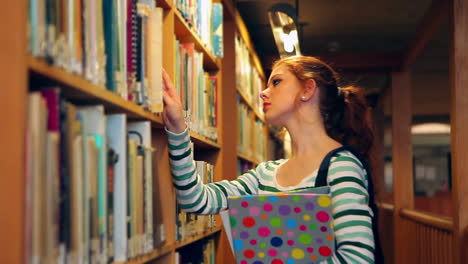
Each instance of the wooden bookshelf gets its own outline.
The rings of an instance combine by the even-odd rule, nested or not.
[[[192,28],[186,21],[182,15],[178,10],[174,10],[175,24],[175,33],[178,39],[182,42],[194,42],[197,50],[203,52],[204,60],[204,69],[209,72],[218,71],[220,68],[220,60],[214,56],[212,52],[208,50],[207,46],[205,45],[197,34]]]
[[[216,234],[221,231],[221,227],[214,227],[216,228],[209,229],[198,235],[196,235],[175,243],[175,249],[178,249],[186,246],[197,241],[206,237],[213,236],[211,235]]]
[[[65,96],[72,101],[84,102],[87,104],[103,104],[108,112],[125,112],[130,118],[150,120],[156,127],[162,127],[162,116],[154,114],[146,110],[142,107],[125,99],[109,90],[104,87],[93,84],[82,77],[78,75],[70,73],[58,67],[50,65],[41,59],[30,56],[28,56],[28,67],[32,74],[31,78],[34,80],[38,79],[47,79],[41,82],[47,83],[49,86],[54,85],[59,85]]]
[[[131,259],[125,262],[113,262],[113,264],[125,264],[123,263],[132,264],[143,264],[151,261],[168,254],[174,251],[174,245],[165,244],[163,245],[158,247],[154,249],[151,253],[137,257],[133,259]]]
[[[8,211],[9,217],[2,217],[0,222],[2,236],[7,243],[2,243],[2,252],[7,253],[0,258],[0,263],[24,263],[26,254],[25,225],[25,212],[24,207],[26,194],[24,149],[26,145],[25,138],[27,93],[32,89],[44,87],[58,87],[66,99],[78,105],[100,104],[104,106],[106,113],[125,113],[129,120],[146,120],[152,123],[152,144],[156,150],[154,160],[158,163],[154,167],[155,219],[164,225],[165,241],[149,253],[123,263],[174,263],[175,252],[179,249],[207,237],[219,237],[223,227],[215,227],[193,237],[180,241],[175,241],[175,195],[170,175],[167,141],[161,114],[154,114],[139,105],[129,101],[99,85],[94,84],[83,77],[50,64],[43,59],[28,55],[27,25],[28,13],[27,1],[9,1],[0,12],[2,18],[9,23],[1,23],[0,28],[5,35],[18,36],[0,50],[0,74],[5,81],[4,98],[9,98],[2,103],[1,125],[10,129],[2,129],[2,144],[5,148],[0,152],[1,168],[0,181],[2,185],[0,194],[2,207]],[[190,136],[200,157],[215,165],[215,181],[232,178],[236,170],[237,158],[245,159],[253,163],[258,163],[254,159],[240,155],[235,152],[236,130],[231,127],[233,119],[225,113],[235,113],[236,99],[230,93],[236,94],[236,88],[228,85],[235,84],[233,73],[234,56],[226,50],[224,59],[217,59],[182,16],[171,0],[155,0],[158,6],[164,8],[163,23],[163,66],[171,77],[174,77],[176,63],[174,45],[176,39],[182,42],[193,42],[197,51],[203,53],[204,70],[218,77],[218,142],[213,141],[193,131],[190,132]],[[236,21],[232,20],[234,16],[228,15],[232,6],[225,8],[224,15],[225,30],[233,32],[242,26],[235,25],[240,18],[236,12]],[[234,260],[221,250],[216,250],[217,263],[228,263]],[[233,38],[224,38],[224,46],[234,46]],[[263,69],[259,67],[258,71],[264,79]],[[228,1],[214,0],[218,2],[233,4]],[[263,120],[260,114],[256,112],[257,117]],[[223,174],[228,170],[229,174]]]
[[[222,146],[218,143],[202,135],[200,135],[195,132],[191,131],[190,134],[192,140],[195,145],[200,148],[205,149],[220,149],[221,147]]]
[[[241,159],[249,162],[253,164],[259,164],[260,162],[253,158],[248,156],[249,155],[241,154],[243,153],[238,153],[237,155],[239,159]]]
[[[237,89],[238,94],[239,94],[242,101],[244,103],[253,111],[256,117],[264,123],[265,123],[265,120],[263,115],[259,113],[258,109],[252,105],[250,101],[247,98],[243,91]]]

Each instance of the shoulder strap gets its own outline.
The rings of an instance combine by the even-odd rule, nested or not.
[[[375,263],[379,264],[384,262],[383,252],[381,247],[380,242],[378,230],[378,209],[375,203],[374,198],[374,187],[372,181],[371,171],[369,166],[365,158],[357,149],[353,147],[348,145],[344,145],[329,152],[322,161],[319,168],[316,180],[315,187],[320,187],[328,185],[327,180],[328,172],[331,159],[337,153],[347,149],[349,151],[359,159],[367,173],[368,186],[369,200],[369,205],[374,214],[372,223],[372,227],[374,235],[375,245]]]
[[[322,161],[319,168],[316,180],[315,187],[320,187],[325,186],[327,185],[327,181],[328,171],[331,159],[335,154],[344,150],[347,150],[354,154],[361,162],[366,170],[368,176],[370,172],[369,172],[367,164],[361,153],[356,149],[354,147],[347,145],[345,145],[338,148],[331,150],[325,157]]]

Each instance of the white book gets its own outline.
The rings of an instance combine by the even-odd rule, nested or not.
[[[45,164],[45,143],[46,132],[47,112],[45,102],[40,93],[38,92],[29,93],[28,104],[28,121],[30,152],[28,160],[28,165],[30,174],[26,177],[31,180],[28,188],[31,194],[29,194],[31,201],[29,214],[31,218],[30,225],[31,232],[30,239],[30,250],[29,263],[34,264],[42,263],[42,243],[43,245],[42,225],[43,217],[42,219],[43,209],[42,196],[45,171],[44,162]]]
[[[82,129],[85,137],[93,137],[97,151],[97,179],[98,183],[97,190],[99,229],[99,254],[98,259],[102,261],[106,261],[108,255],[107,250],[107,187],[108,183],[107,174],[107,159],[106,134],[106,117],[104,113],[104,107],[101,105],[97,105],[93,106],[87,106],[79,107],[79,112],[82,116]],[[89,148],[85,150],[85,159],[89,154]],[[89,186],[91,180],[88,172],[88,185],[84,184],[85,186]]]
[[[162,99],[163,91],[162,68],[163,46],[162,36],[163,32],[163,9],[156,6],[150,13],[148,20],[148,57],[149,55],[148,64],[148,81],[149,85],[148,89],[149,103],[150,110],[155,113],[162,112],[163,108],[163,103]]]
[[[125,114],[114,114],[108,115],[107,122],[107,138],[109,147],[115,151],[117,155],[117,162],[114,166],[113,211],[113,235],[114,257],[114,261],[121,261],[123,262],[128,260],[127,249],[127,169],[127,122]]]
[[[60,135],[54,131],[48,131],[46,139],[46,155],[45,165],[46,177],[43,179],[44,183],[44,201],[45,209],[42,213],[44,216],[44,226],[43,226],[45,233],[45,257],[46,263],[57,263],[59,254],[58,219],[58,214],[59,200],[58,196],[59,188],[58,184],[59,176],[59,145]]]
[[[153,192],[152,183],[153,185],[152,176],[153,178],[152,171],[153,171],[152,164],[152,154],[151,129],[151,124],[147,121],[141,121],[137,122],[129,122],[128,126],[128,130],[130,134],[130,138],[135,139],[137,138],[133,132],[137,133],[142,137],[138,141],[143,148],[144,153],[142,182],[143,186],[143,202],[144,206],[143,211],[143,237],[142,247],[143,252],[150,252],[154,247],[154,238],[153,215]]]

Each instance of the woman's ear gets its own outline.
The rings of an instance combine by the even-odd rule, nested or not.
[[[305,82],[304,90],[302,92],[301,97],[303,101],[307,101],[311,99],[315,94],[318,88],[315,80],[314,79],[310,79]]]

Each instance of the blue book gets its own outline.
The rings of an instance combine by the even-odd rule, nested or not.
[[[109,194],[113,196],[109,198],[109,204],[113,204],[113,222],[109,222],[109,229],[113,229],[108,232],[113,236],[108,238],[113,240],[114,261],[123,262],[128,261],[127,250],[127,122],[125,114],[112,114],[107,116],[107,135],[108,147],[116,154],[116,159],[113,170],[113,181],[108,181],[113,183],[113,193]]]
[[[221,3],[213,3],[212,6],[212,35],[213,33],[212,39],[213,43],[212,43],[214,55],[218,58],[222,58],[224,53],[223,44],[223,7]]]

